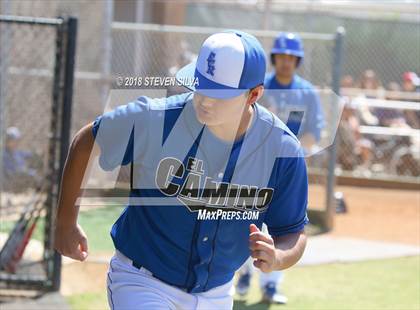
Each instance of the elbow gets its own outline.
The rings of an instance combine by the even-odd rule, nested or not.
[[[77,132],[70,146],[70,154],[75,154],[73,153],[82,154],[86,156],[90,155],[91,152],[94,144],[94,139],[92,131],[92,124],[89,124],[84,127]]]
[[[295,233],[293,233],[280,237],[276,237],[275,240],[276,248],[280,250],[279,253],[283,258],[279,260],[281,262],[277,269],[278,270],[283,270],[291,267],[297,263],[302,257],[304,253],[306,247],[307,241],[307,237],[304,230]]]

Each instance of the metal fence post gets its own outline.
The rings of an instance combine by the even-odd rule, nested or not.
[[[340,83],[342,71],[343,55],[343,44],[345,32],[344,27],[338,27],[336,32],[334,50],[334,56],[332,72],[332,83],[333,97],[331,110],[334,118],[339,118],[339,112],[337,99],[340,94]],[[327,232],[333,228],[333,222],[335,211],[334,193],[335,183],[335,170],[337,154],[337,135],[335,135],[333,143],[329,149],[328,172],[327,180],[326,215],[326,221],[325,223]]]
[[[7,25],[1,34],[0,39],[0,207],[3,191],[3,177],[4,173],[3,160],[3,156],[5,144],[3,133],[6,128],[6,119],[5,115],[6,111],[6,103],[5,84],[7,80],[7,74],[8,66],[7,66],[9,50],[9,29]],[[0,11],[4,14],[9,14],[10,10],[10,1],[6,0],[7,1],[0,2]]]
[[[52,93],[51,120],[50,127],[50,137],[48,155],[48,176],[45,180],[48,182],[46,190],[47,196],[45,204],[46,212],[45,216],[44,239],[44,259],[46,262],[47,289],[51,289],[53,284],[51,279],[54,272],[54,258],[55,252],[53,249],[53,233],[54,227],[52,222],[53,216],[53,212],[57,199],[57,187],[58,179],[56,170],[57,164],[57,150],[59,123],[60,108],[62,99],[62,83],[63,61],[64,39],[64,29],[65,25],[63,19],[60,17],[61,24],[56,26],[55,54]]]
[[[3,188],[4,175],[3,166],[3,156],[5,143],[3,134],[6,129],[6,104],[6,91],[5,83],[7,83],[7,76],[8,66],[7,66],[9,50],[9,31],[7,23],[0,38],[0,206]]]
[[[74,75],[75,65],[76,43],[78,20],[74,17],[68,17],[66,23],[66,34],[65,57],[64,72],[63,97],[61,111],[61,122],[60,145],[60,154],[58,175],[60,180],[62,176],[70,142],[71,125],[72,105]],[[61,275],[61,255],[56,251],[54,251],[53,261],[52,284],[52,290],[57,291],[60,289]],[[54,227],[56,211],[57,211],[57,203],[53,211],[52,223],[52,227]]]

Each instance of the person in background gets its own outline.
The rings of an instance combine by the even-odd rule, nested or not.
[[[420,90],[420,79],[415,72],[405,72],[403,75],[403,80],[402,87],[405,92],[419,92]]]
[[[308,151],[321,140],[321,131],[325,126],[324,115],[318,94],[312,84],[297,74],[296,71],[302,62],[304,55],[303,43],[301,39],[297,34],[291,33],[280,33],[275,40],[271,53],[271,61],[274,68],[273,72],[267,74],[264,85],[266,90],[266,102],[280,119],[284,120],[293,133],[298,137],[305,150]]]
[[[341,80],[340,83],[340,96],[344,98],[346,102],[350,102],[352,98],[351,97],[352,94],[347,91],[349,89],[354,89],[355,87],[355,83],[353,77],[350,75],[344,75]]]
[[[380,97],[382,92],[380,90],[382,87],[380,82],[376,74],[373,70],[369,69],[364,71],[356,84],[357,87],[361,89],[361,93],[357,98],[365,98],[372,99]],[[379,120],[372,112],[368,105],[364,104],[364,100],[358,100],[359,104],[357,106],[359,110],[362,123],[366,125],[375,126],[379,125]]]
[[[379,91],[382,87],[382,85],[378,78],[376,74],[372,69],[368,69],[363,72],[357,84],[358,88],[365,90],[366,90],[366,97],[369,98],[373,98],[380,97],[380,93]]]
[[[420,79],[415,72],[405,72],[402,77],[403,81],[402,83],[402,87],[404,92],[420,92]],[[411,127],[415,129],[420,129],[420,111],[408,110],[404,111],[405,116],[408,124]]]
[[[338,162],[344,170],[360,172],[364,174],[368,174],[373,154],[373,144],[370,140],[363,138],[360,132],[360,122],[357,113],[357,106],[349,100],[345,105],[343,111],[337,134],[340,142],[338,150]]]
[[[5,181],[5,188],[10,191],[21,190],[35,185],[38,179],[36,170],[31,167],[32,154],[30,152],[19,149],[19,145],[22,137],[20,130],[16,127],[9,127],[6,131],[6,141],[3,156],[3,172]]]
[[[392,94],[395,93],[401,92],[401,86],[396,81],[392,81],[388,83],[388,85],[387,90],[392,93],[389,96],[388,94],[387,99],[392,100],[397,100],[399,99],[398,96]]]
[[[177,58],[177,63],[173,66],[168,69],[168,76],[175,77],[177,71],[181,68],[195,60],[197,57],[197,55],[191,52],[188,43],[184,41],[182,41],[180,45],[181,46],[181,50]],[[186,92],[186,88],[184,86],[180,85],[176,82],[175,84],[168,87],[167,90],[167,95],[168,97],[176,94],[180,94]]]
[[[354,88],[354,80],[352,76],[350,75],[344,75],[341,80],[341,88]]]
[[[403,112],[401,110],[385,108],[375,108],[373,112],[377,118],[380,126],[389,127],[409,127],[406,122]],[[385,99],[390,100],[399,100],[394,94],[399,92],[401,89],[400,85],[394,81],[388,84],[388,88],[387,90],[391,92],[391,95],[387,95]]]

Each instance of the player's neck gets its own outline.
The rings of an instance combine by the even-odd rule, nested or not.
[[[247,106],[246,110],[242,113],[242,117],[227,123],[215,126],[208,126],[209,130],[218,138],[224,141],[235,141],[240,139],[250,127],[252,123],[254,112],[254,108],[251,106]]]
[[[288,76],[276,74],[275,79],[276,77],[277,82],[282,85],[288,85],[293,81],[294,75],[295,74]]]

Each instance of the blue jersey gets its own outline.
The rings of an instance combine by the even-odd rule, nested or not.
[[[4,172],[7,177],[17,176],[21,174],[26,174],[31,176],[35,176],[36,174],[35,170],[28,167],[28,164],[31,158],[31,153],[26,151],[18,150],[11,151],[6,149],[3,155],[3,162]]]
[[[289,85],[282,85],[277,81],[274,73],[271,73],[266,76],[264,84],[265,89],[264,100],[264,105],[273,108],[279,118],[287,123],[287,125],[296,136],[301,137],[307,133],[312,134],[317,142],[321,139],[321,131],[324,126],[324,117],[318,94],[316,93],[312,84],[299,76],[295,74],[292,81]]]
[[[101,151],[99,162],[102,169],[109,171],[121,165],[132,164],[132,188],[130,192],[130,202],[111,229],[111,236],[117,249],[135,262],[152,272],[155,277],[167,283],[194,293],[203,292],[226,283],[232,279],[235,272],[249,258],[249,225],[254,222],[259,228],[265,222],[271,235],[276,236],[301,231],[308,222],[306,213],[308,185],[305,163],[300,145],[296,138],[279,119],[258,104],[254,105],[254,114],[251,126],[243,137],[234,143],[230,144],[219,139],[197,120],[192,102],[193,92],[159,99],[144,97],[102,115],[94,121],[93,133]],[[257,218],[246,218],[250,214],[258,214]],[[223,213],[226,217],[215,216]]]

